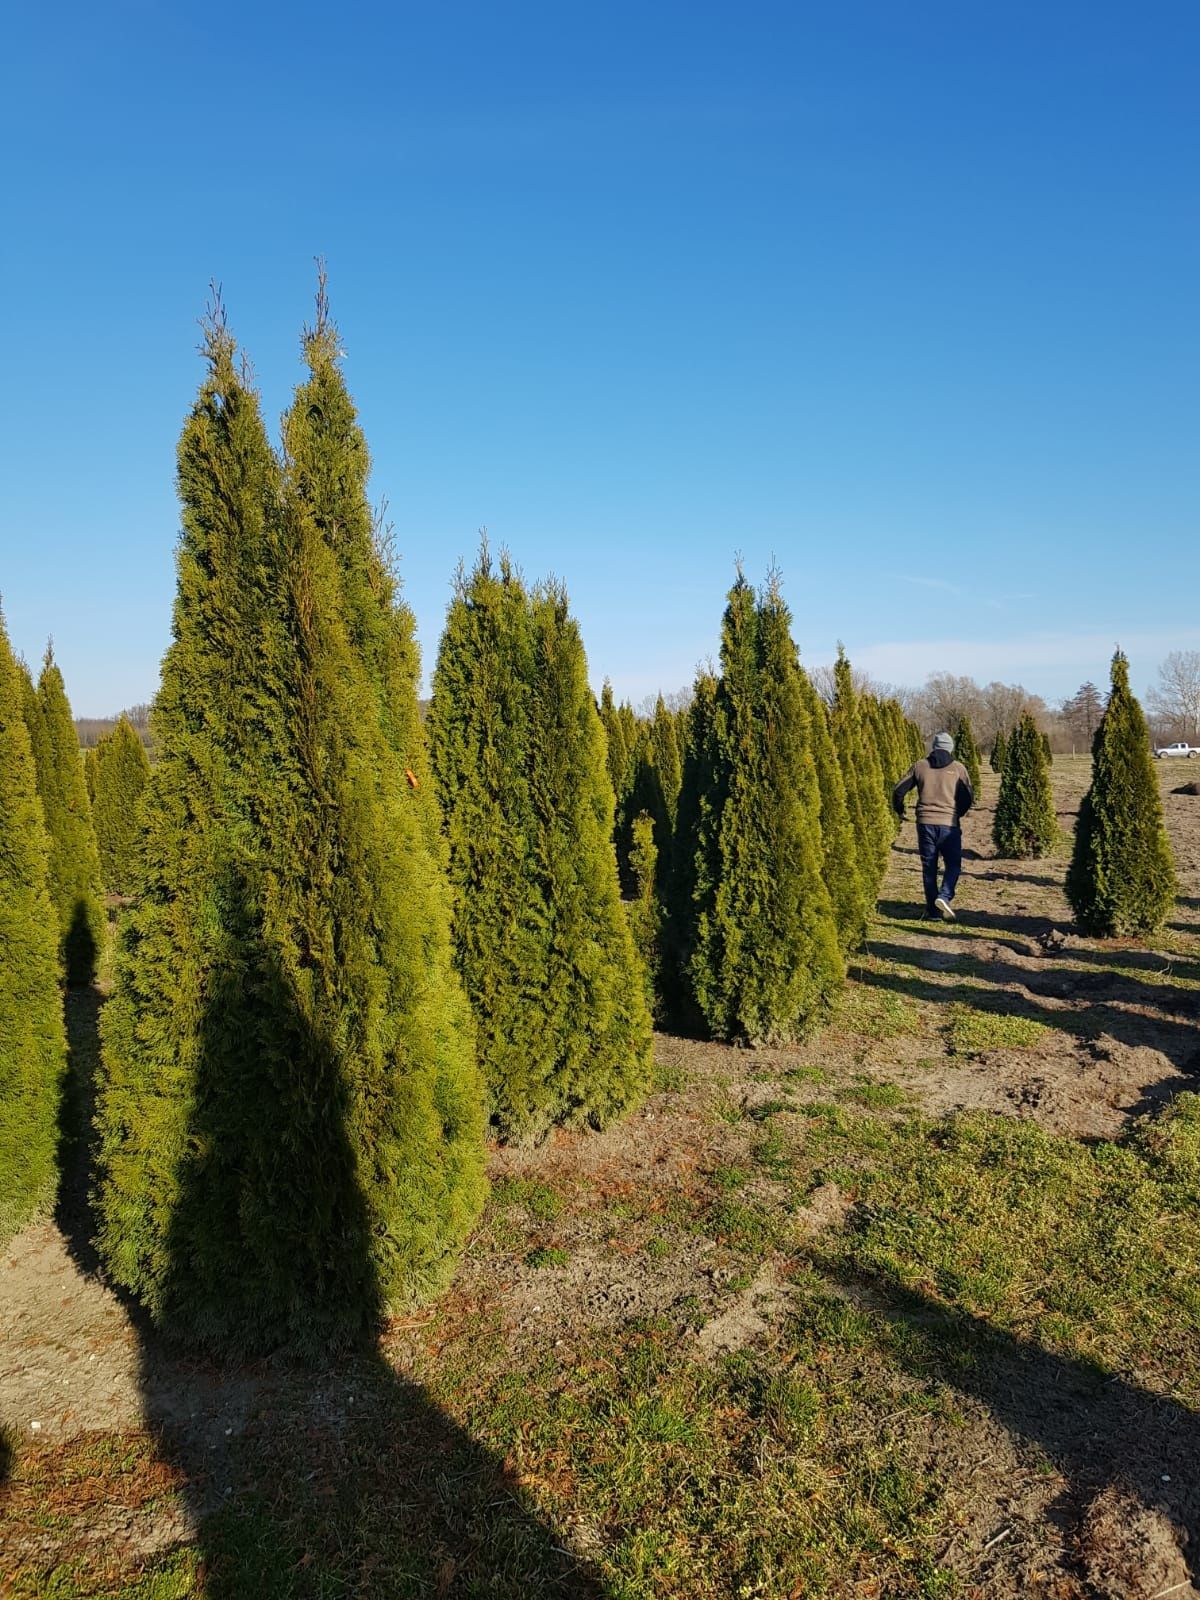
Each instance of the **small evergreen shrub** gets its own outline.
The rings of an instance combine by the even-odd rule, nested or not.
[[[1013,730],[1007,743],[993,830],[994,842],[999,856],[1010,858],[1042,857],[1050,853],[1058,836],[1057,823],[1049,777],[1041,735],[1031,715],[1026,711]]]
[[[969,718],[964,715],[960,719],[953,733],[955,744],[954,755],[967,770],[969,781],[976,800],[980,797],[981,785],[980,752],[976,743]]]

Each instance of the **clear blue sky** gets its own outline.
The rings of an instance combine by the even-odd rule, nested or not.
[[[234,330],[251,355],[273,425],[299,373],[298,332],[311,307],[314,255],[322,252],[375,465],[372,492],[389,500],[427,665],[431,665],[454,567],[484,523],[530,574],[566,578],[594,673],[634,697],[683,685],[714,647],[735,550],[755,577],[778,559],[806,660],[827,660],[841,635],[857,662],[887,679],[918,682],[935,666],[1020,681],[1052,698],[1103,672],[1119,638],[1143,687],[1167,648],[1200,646],[1200,7],[1179,3],[645,4],[259,4],[218,10],[159,1],[47,4],[9,10],[0,75],[4,175],[0,278],[6,312],[0,397],[0,589],[15,645],[34,660],[52,632],[77,712],[99,714],[153,694],[173,597],[174,442],[200,375],[196,325],[210,277],[222,280]]]

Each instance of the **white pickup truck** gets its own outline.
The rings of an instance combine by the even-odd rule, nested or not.
[[[1179,741],[1163,747],[1159,747],[1154,750],[1155,758],[1182,757],[1192,758],[1200,755],[1200,748],[1190,746],[1185,742]]]

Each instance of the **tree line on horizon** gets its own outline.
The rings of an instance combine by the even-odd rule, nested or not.
[[[874,911],[896,832],[889,791],[925,744],[896,699],[862,691],[842,650],[825,699],[801,663],[777,572],[756,588],[738,569],[724,608],[719,661],[699,672],[686,706],[658,700],[647,718],[590,691],[583,641],[561,584],[532,583],[486,548],[456,582],[423,719],[415,629],[366,494],[370,454],[343,376],[322,277],[315,321],[301,340],[305,367],[274,448],[219,300],[205,322],[205,375],[178,442],[181,532],[172,637],[153,714],[155,767],[127,721],[82,759],[61,676],[49,652],[37,686],[0,637],[0,1233],[7,1237],[51,1192],[66,1055],[61,987],[90,981],[107,934],[105,891],[119,903],[113,992],[104,1009],[96,1093],[94,1211],[105,1270],[173,1337],[215,1349],[337,1344],[369,1333],[385,1310],[424,1300],[446,1284],[485,1198],[484,1136],[538,1140],[556,1126],[603,1128],[649,1090],[653,1021],[751,1045],[805,1039],[829,1020]],[[1154,926],[1173,887],[1150,766],[1134,757],[1145,724],[1116,662],[1112,695],[1096,736],[1096,777],[1083,809],[1070,888],[1080,919],[1099,933]],[[1046,750],[1028,713],[1009,737],[999,797],[1014,854],[1045,853]],[[960,752],[979,767],[970,719],[961,719]]]

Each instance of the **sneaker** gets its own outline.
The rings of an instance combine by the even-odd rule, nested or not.
[[[935,907],[936,911],[944,921],[955,921],[955,914],[949,901],[943,897],[939,896],[935,901]]]

